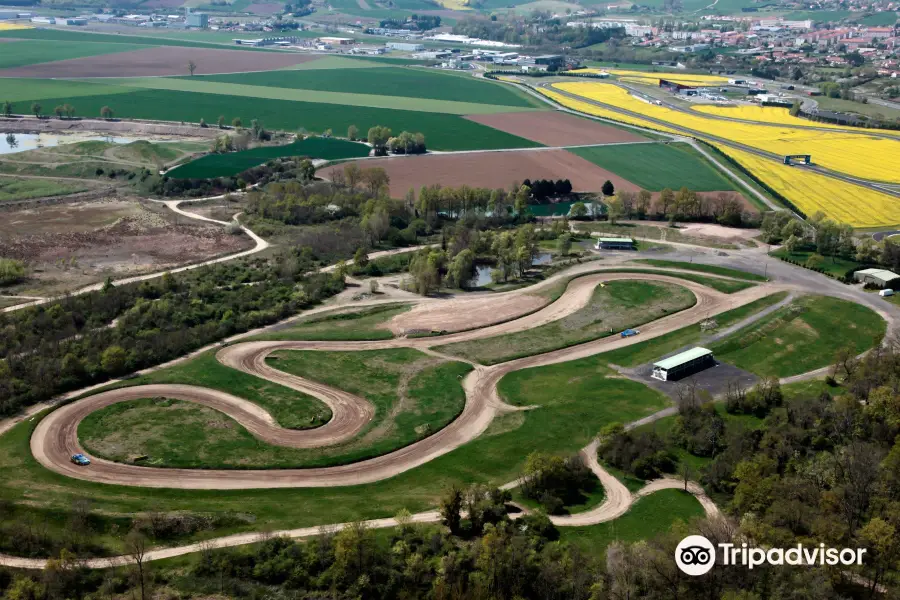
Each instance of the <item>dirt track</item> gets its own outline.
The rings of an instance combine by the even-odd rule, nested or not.
[[[319,430],[292,431],[279,428],[269,414],[251,402],[212,390],[180,385],[155,385],[116,389],[85,398],[52,412],[40,422],[31,439],[31,450],[38,461],[48,469],[74,478],[125,485],[189,489],[236,489],[343,486],[369,483],[385,479],[419,466],[478,437],[500,411],[519,410],[504,403],[497,392],[497,383],[506,374],[516,370],[574,360],[655,337],[773,292],[773,286],[762,285],[728,296],[695,283],[663,275],[612,273],[587,275],[573,280],[559,301],[525,317],[485,328],[433,338],[405,339],[365,342],[246,342],[227,347],[216,354],[221,363],[317,397],[332,409],[333,419]],[[352,464],[326,468],[269,470],[213,470],[161,469],[121,464],[95,458],[89,468],[75,467],[68,459],[73,453],[83,452],[77,440],[77,423],[89,413],[116,402],[146,397],[163,396],[200,403],[225,412],[259,438],[269,443],[299,447],[332,444],[354,436],[375,414],[368,401],[343,391],[281,372],[265,364],[265,355],[280,349],[349,351],[404,347],[423,349],[452,342],[467,341],[532,328],[568,315],[585,305],[599,281],[617,279],[662,280],[689,288],[698,299],[694,307],[647,324],[638,338],[609,337],[564,349],[488,367],[478,365],[463,382],[467,400],[463,412],[453,423],[431,436],[390,454]]]

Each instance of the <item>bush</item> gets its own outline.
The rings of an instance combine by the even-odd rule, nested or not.
[[[24,278],[25,272],[25,264],[18,260],[0,258],[0,286],[5,286],[14,284]]]

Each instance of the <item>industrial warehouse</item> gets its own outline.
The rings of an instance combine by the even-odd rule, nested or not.
[[[695,347],[671,357],[654,363],[651,377],[663,381],[674,381],[703,370],[716,364],[711,350],[700,347]]]

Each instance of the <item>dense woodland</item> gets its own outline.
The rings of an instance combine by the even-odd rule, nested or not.
[[[726,413],[756,417],[724,419],[704,394],[684,385],[678,401],[679,413],[673,428],[663,435],[650,428],[629,432],[614,424],[601,433],[600,459],[644,479],[675,471],[699,480],[734,520],[735,526],[712,528],[716,536],[742,536],[760,545],[782,547],[804,543],[869,549],[865,566],[857,574],[863,587],[851,585],[855,573],[833,567],[787,569],[802,595],[772,588],[763,574],[745,577],[746,589],[754,594],[740,598],[870,598],[878,585],[897,585],[900,554],[900,418],[900,345],[896,340],[885,348],[877,348],[859,360],[849,351],[838,352],[829,390],[818,394],[809,391],[786,398],[776,380],[766,380],[749,391],[734,387],[726,393]],[[677,464],[676,450],[710,459],[698,473]],[[651,589],[666,582],[657,572],[632,570],[640,589]],[[702,597],[718,598],[730,579],[710,578],[717,593]],[[636,550],[635,555],[651,552],[652,546]]]

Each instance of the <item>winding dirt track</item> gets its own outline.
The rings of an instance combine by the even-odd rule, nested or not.
[[[477,330],[433,338],[401,339],[368,342],[262,341],[239,343],[220,350],[216,358],[223,364],[316,397],[330,407],[333,418],[320,429],[303,431],[281,429],[267,412],[251,402],[216,390],[184,385],[161,384],[121,388],[90,396],[57,409],[39,423],[31,439],[31,448],[36,460],[49,469],[72,478],[113,484],[165,488],[198,489],[246,489],[343,486],[363,484],[383,480],[423,464],[480,436],[499,412],[520,409],[504,404],[497,391],[498,380],[511,371],[573,360],[656,337],[771,293],[774,286],[762,285],[729,296],[692,282],[662,275],[631,273],[600,273],[575,278],[557,302],[520,319]],[[122,464],[96,458],[88,469],[74,466],[68,457],[82,451],[77,438],[77,426],[84,417],[97,409],[122,401],[159,396],[194,402],[222,411],[266,443],[302,448],[334,444],[353,437],[375,416],[369,401],[338,389],[279,371],[264,363],[267,355],[276,350],[345,351],[407,347],[426,350],[433,346],[499,335],[532,328],[563,317],[585,306],[598,282],[618,279],[651,280],[675,283],[691,290],[698,300],[693,307],[642,326],[639,338],[607,337],[580,345],[487,367],[478,365],[462,382],[467,396],[464,410],[454,422],[435,434],[389,454],[352,464],[323,468],[267,470],[229,470],[163,469]]]

